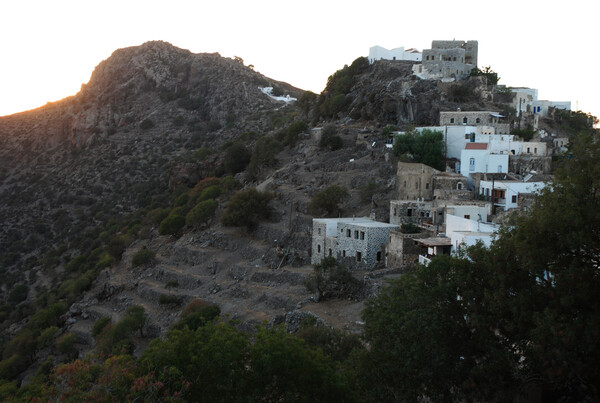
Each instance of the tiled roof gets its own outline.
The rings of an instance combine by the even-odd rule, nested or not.
[[[486,150],[488,145],[487,143],[476,143],[470,142],[472,143],[467,143],[465,147],[466,150]]]

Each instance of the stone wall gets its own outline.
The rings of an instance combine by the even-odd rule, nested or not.
[[[470,41],[454,40],[433,40],[432,43],[432,49],[449,49],[460,48],[465,51],[465,63],[468,63],[477,66],[478,62],[478,41],[474,40]]]
[[[399,162],[398,167],[397,176],[398,200],[432,200],[433,196],[433,175],[439,172],[439,171],[426,165],[418,163],[407,163]]]
[[[467,189],[467,178],[461,175],[454,175],[443,173],[433,176],[433,185],[434,191],[433,196],[434,200],[473,200],[473,193]]]
[[[400,200],[394,200],[390,202],[390,223],[395,225],[410,224],[418,225],[435,220],[436,212],[432,202],[423,202]]]
[[[386,260],[386,266],[389,268],[400,268],[406,270],[413,268],[418,260],[418,256],[421,250],[421,246],[414,241],[417,239],[427,238],[434,235],[431,232],[425,231],[415,234],[405,234],[398,230],[394,230],[389,232]]]
[[[527,174],[533,170],[538,174],[548,174],[552,173],[552,156],[539,156],[523,154],[521,155],[509,155],[509,172],[513,172],[517,174]]]
[[[340,223],[338,226],[339,233],[337,246],[338,252],[337,257],[353,268],[368,269],[372,269],[376,264],[385,262],[385,244],[387,243],[390,227],[368,227],[350,223]]]

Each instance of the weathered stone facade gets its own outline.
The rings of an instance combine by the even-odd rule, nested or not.
[[[384,265],[385,261],[385,247],[387,243],[389,231],[399,227],[396,225],[384,223],[371,220],[365,217],[359,218],[319,219],[313,219],[313,235],[311,264],[319,264],[324,257],[333,256],[351,268],[366,269],[372,269],[379,264]]]
[[[539,156],[523,154],[521,155],[509,155],[509,171],[518,174],[524,175],[533,171],[539,174],[548,174],[552,173],[552,156]]]
[[[414,267],[418,261],[418,257],[423,247],[415,240],[417,239],[423,239],[433,236],[433,233],[425,230],[419,233],[413,234],[405,234],[398,230],[390,230],[387,250],[386,265],[389,268],[400,268],[404,270],[409,270]]]
[[[473,200],[473,192],[467,189],[467,184],[468,178],[459,174],[441,172],[433,175],[433,200]]]
[[[474,40],[469,41],[455,40],[432,40],[432,49],[455,49],[457,48],[464,49],[465,53],[465,58],[464,63],[471,64],[477,67],[478,61],[478,41]]]
[[[398,182],[398,199],[403,200],[433,200],[433,176],[441,171],[437,170],[424,164],[416,163],[409,163],[399,162],[398,165],[397,176]]]
[[[443,220],[443,207],[439,212],[433,201],[423,201],[423,202],[407,200],[392,200],[390,203],[390,223],[395,225],[410,224],[420,225],[427,224],[435,225],[440,224]]]
[[[510,131],[510,123],[507,122],[505,118],[501,116],[499,112],[489,111],[457,111],[452,111],[440,112],[440,126],[463,125],[490,126],[495,128],[495,134],[508,134]]]
[[[478,45],[477,41],[471,41],[467,42],[461,41],[432,41],[432,49],[427,49],[423,51],[422,60],[423,69],[430,75],[446,78],[462,79],[468,76],[473,68],[477,66],[477,61]]]

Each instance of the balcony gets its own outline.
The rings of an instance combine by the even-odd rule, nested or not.
[[[431,263],[431,259],[424,255],[419,255],[419,264],[421,264],[425,266],[427,266]]]

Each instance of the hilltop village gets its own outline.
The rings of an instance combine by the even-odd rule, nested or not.
[[[557,111],[570,111],[570,102],[538,101],[538,89],[502,86],[501,91],[511,100],[512,116],[507,116],[498,110],[480,111],[462,110],[440,111],[438,126],[414,127],[412,135],[428,132],[437,132],[442,135],[445,169],[441,170],[417,162],[398,162],[396,175],[397,191],[396,199],[391,201],[389,207],[389,222],[379,222],[373,213],[369,217],[313,218],[311,264],[318,264],[326,257],[334,257],[348,267],[371,270],[384,267],[408,270],[418,263],[427,265],[435,255],[456,253],[479,242],[489,246],[500,225],[510,213],[526,210],[538,193],[552,181],[552,157],[565,152],[569,137],[540,128],[540,119],[552,115]],[[414,75],[423,80],[439,80],[443,82],[456,82],[466,79],[477,66],[478,41],[434,41],[431,48],[423,51],[401,47],[389,50],[376,45],[369,49],[368,63],[411,61]],[[391,149],[396,138],[408,134],[396,131],[390,134],[386,148]]]

